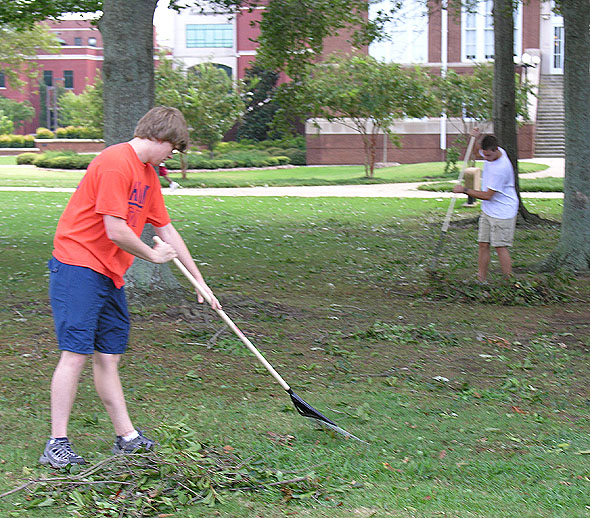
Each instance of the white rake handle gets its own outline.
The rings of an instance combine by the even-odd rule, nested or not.
[[[475,137],[471,136],[465,156],[463,169],[462,167],[457,181],[460,183],[463,181],[464,173],[469,161],[475,141]],[[442,226],[442,232],[447,232],[450,223],[450,219],[453,211],[456,199],[456,193],[453,193],[449,207],[446,214],[445,219]]]
[[[256,357],[259,361],[268,371],[282,387],[284,390],[289,391],[290,387],[272,366],[222,309],[214,309],[216,312],[227,325]],[[212,301],[210,296],[179,259],[174,258],[173,262],[187,278],[209,305],[211,305]],[[156,235],[153,240],[159,244],[164,242]]]

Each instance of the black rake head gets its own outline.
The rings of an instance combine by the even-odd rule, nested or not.
[[[299,413],[303,416],[313,418],[326,423],[336,426],[335,423],[307,403],[290,389],[288,392],[295,407]]]
[[[353,439],[368,445],[368,443],[360,439],[339,426],[307,403],[290,389],[289,388],[288,392],[295,407],[302,416],[309,418],[321,426],[336,432],[348,439]]]

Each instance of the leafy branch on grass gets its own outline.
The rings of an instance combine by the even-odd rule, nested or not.
[[[1,494],[0,499],[25,491],[24,501],[14,503],[15,508],[30,509],[53,506],[63,506],[77,516],[85,517],[106,516],[154,516],[176,512],[194,504],[213,506],[222,501],[224,492],[264,490],[280,488],[283,500],[312,498],[321,496],[325,491],[316,475],[312,472],[286,479],[283,472],[269,468],[261,459],[241,459],[232,447],[215,448],[204,446],[197,440],[195,432],[182,423],[174,425],[163,425],[158,431],[163,440],[155,451],[126,455],[112,456],[84,469],[77,465],[62,468],[60,476],[34,478],[9,491]]]
[[[425,295],[439,299],[461,300],[488,304],[494,304],[508,306],[531,306],[572,301],[572,295],[567,293],[567,287],[571,284],[571,280],[566,273],[536,276],[532,278],[524,278],[512,279],[499,284],[484,284],[473,282],[458,281],[439,271],[430,271]]]

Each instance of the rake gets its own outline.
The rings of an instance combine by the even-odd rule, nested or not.
[[[273,367],[223,310],[219,309],[215,309],[216,312],[226,324],[238,337],[254,355],[258,360],[289,395],[294,406],[299,414],[314,421],[315,423],[334,431],[348,439],[353,439],[368,444],[339,426],[323,414],[306,402],[292,390],[292,389]],[[209,295],[183,264],[176,257],[173,262],[210,306],[212,301]],[[154,241],[161,244],[163,241],[158,236],[154,236]]]
[[[453,192],[451,199],[441,230],[441,233],[435,247],[433,258],[431,264],[431,270],[434,271],[438,265],[438,258],[442,250],[443,240],[448,230],[451,216],[453,212],[457,194]],[[463,168],[460,171],[457,183],[461,183],[463,180],[464,174],[471,156],[476,137],[471,136],[465,155]]]

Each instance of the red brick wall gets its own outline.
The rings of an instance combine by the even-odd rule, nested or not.
[[[326,134],[318,136],[312,133],[307,135],[306,139],[307,147],[307,165],[331,165],[362,164],[364,160],[364,152],[362,139],[360,135],[350,134]],[[399,136],[401,147],[397,147],[388,141],[387,154],[386,158],[387,162],[416,163],[445,160],[445,151],[440,149],[440,136],[436,134],[408,134]],[[519,158],[529,158],[533,156],[534,150],[534,126],[526,125],[519,129],[518,145],[519,145]],[[378,135],[377,140],[377,162],[381,162],[383,158],[383,135]],[[448,135],[447,140],[447,145],[452,146],[457,135]]]
[[[536,49],[540,48],[540,26],[539,19],[540,21],[541,2],[523,2],[523,29],[522,33],[523,39],[522,45],[523,53],[527,48]]]
[[[105,148],[104,142],[102,141],[70,139],[35,139],[35,144],[41,152],[52,151],[74,151],[80,153],[91,153],[95,152],[97,153],[101,151]]]

